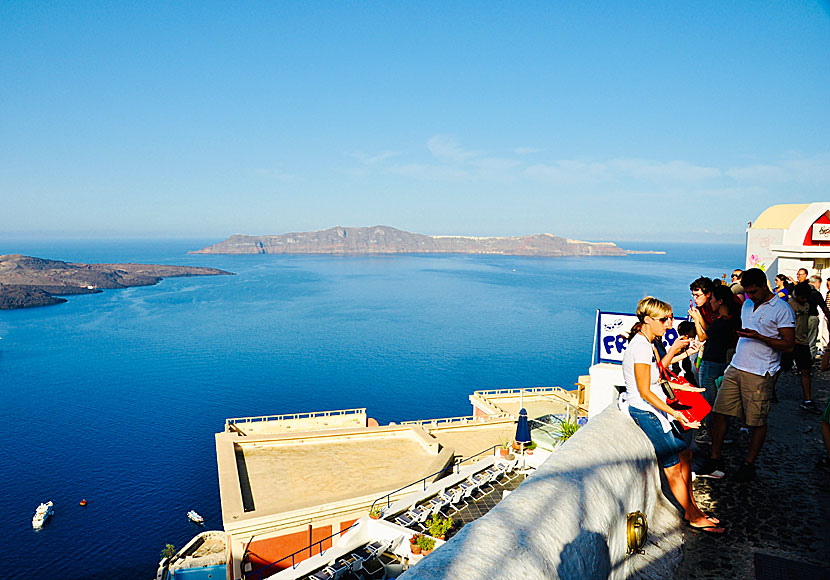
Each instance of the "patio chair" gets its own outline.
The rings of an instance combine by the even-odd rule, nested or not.
[[[425,507],[421,505],[416,524],[420,527],[422,531],[426,529],[424,525],[428,518],[432,514],[433,510],[432,506]]]
[[[452,497],[450,501],[450,505],[453,509],[455,513],[467,506],[466,502],[463,502],[464,491],[461,487],[457,486],[449,489],[450,494],[451,493]],[[463,503],[462,507],[458,506]]]
[[[338,558],[334,563],[329,564],[328,569],[334,574],[333,576],[334,580],[341,578],[349,571],[351,571],[353,562],[348,561],[344,558]]]
[[[363,572],[365,573],[365,577],[378,580],[382,579],[385,575],[385,569],[383,563],[377,558],[375,558],[363,564]]]
[[[395,517],[395,521],[397,524],[407,528],[409,528],[417,521],[418,517],[418,513],[417,513],[411,509],[400,515]]]
[[[335,576],[333,572],[330,567],[326,566],[310,575],[310,578],[317,580],[334,580]]]
[[[465,500],[469,498],[476,500],[473,496],[475,492],[479,487],[479,483],[471,478],[468,479],[460,483],[459,486],[463,491],[462,499]]]

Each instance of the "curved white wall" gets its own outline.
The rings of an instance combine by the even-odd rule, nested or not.
[[[542,465],[536,472],[485,516],[466,526],[452,539],[402,576],[400,580],[586,579],[627,578],[633,575],[657,578],[671,577],[681,558],[680,514],[661,494],[659,473],[653,448],[639,427],[612,405],[594,418]],[[626,556],[626,514],[638,510],[648,515],[650,540],[645,554]]]

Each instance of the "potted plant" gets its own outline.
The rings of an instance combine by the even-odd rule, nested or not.
[[[422,548],[421,549],[420,539],[424,536],[421,534],[415,534],[410,537],[410,548],[412,554],[421,554]]]
[[[382,511],[381,507],[377,505],[373,505],[370,509],[369,511],[369,515],[371,519],[378,519],[382,516]]]
[[[506,457],[510,452],[512,441],[508,438],[502,440],[500,452],[502,457]]]
[[[430,519],[426,522],[430,535],[441,540],[445,540],[446,533],[451,529],[453,522],[452,518],[442,518],[436,514],[433,514]]]
[[[556,439],[558,443],[563,443],[569,439],[580,427],[579,423],[575,421],[565,420],[559,423],[556,428]]]
[[[423,556],[430,554],[433,550],[435,546],[435,539],[421,534],[416,543],[420,546],[420,551]]]
[[[537,446],[536,442],[531,441],[530,443],[525,446],[525,450],[528,455],[532,455],[534,450]]]

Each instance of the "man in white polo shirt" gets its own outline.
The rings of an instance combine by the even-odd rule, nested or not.
[[[793,309],[770,290],[765,273],[759,269],[755,268],[743,272],[740,281],[748,298],[744,303],[741,313],[742,325],[735,355],[726,370],[714,404],[711,424],[712,444],[711,456],[696,474],[702,477],[720,478],[724,476],[724,465],[721,455],[722,446],[727,427],[727,416],[734,416],[742,419],[752,430],[749,448],[745,461],[733,476],[735,481],[746,482],[755,478],[755,461],[763,445],[767,430],[767,418],[776,378],[780,369],[781,353],[792,351],[794,344],[795,320]]]

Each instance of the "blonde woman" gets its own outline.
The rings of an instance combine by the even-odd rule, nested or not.
[[[659,463],[664,471],[672,493],[685,511],[685,517],[690,527],[711,533],[724,533],[724,528],[718,527],[719,519],[707,517],[697,505],[692,494],[690,437],[677,437],[670,424],[675,419],[688,428],[699,428],[699,423],[689,423],[682,414],[669,406],[663,393],[656,349],[653,344],[654,340],[663,336],[673,323],[672,309],[670,305],[653,297],[645,297],[638,303],[636,314],[638,321],[631,330],[629,341],[623,360],[623,372],[626,385],[626,392],[622,405],[653,444]],[[680,350],[688,345],[688,340],[678,338],[669,349],[665,358],[671,360]]]

